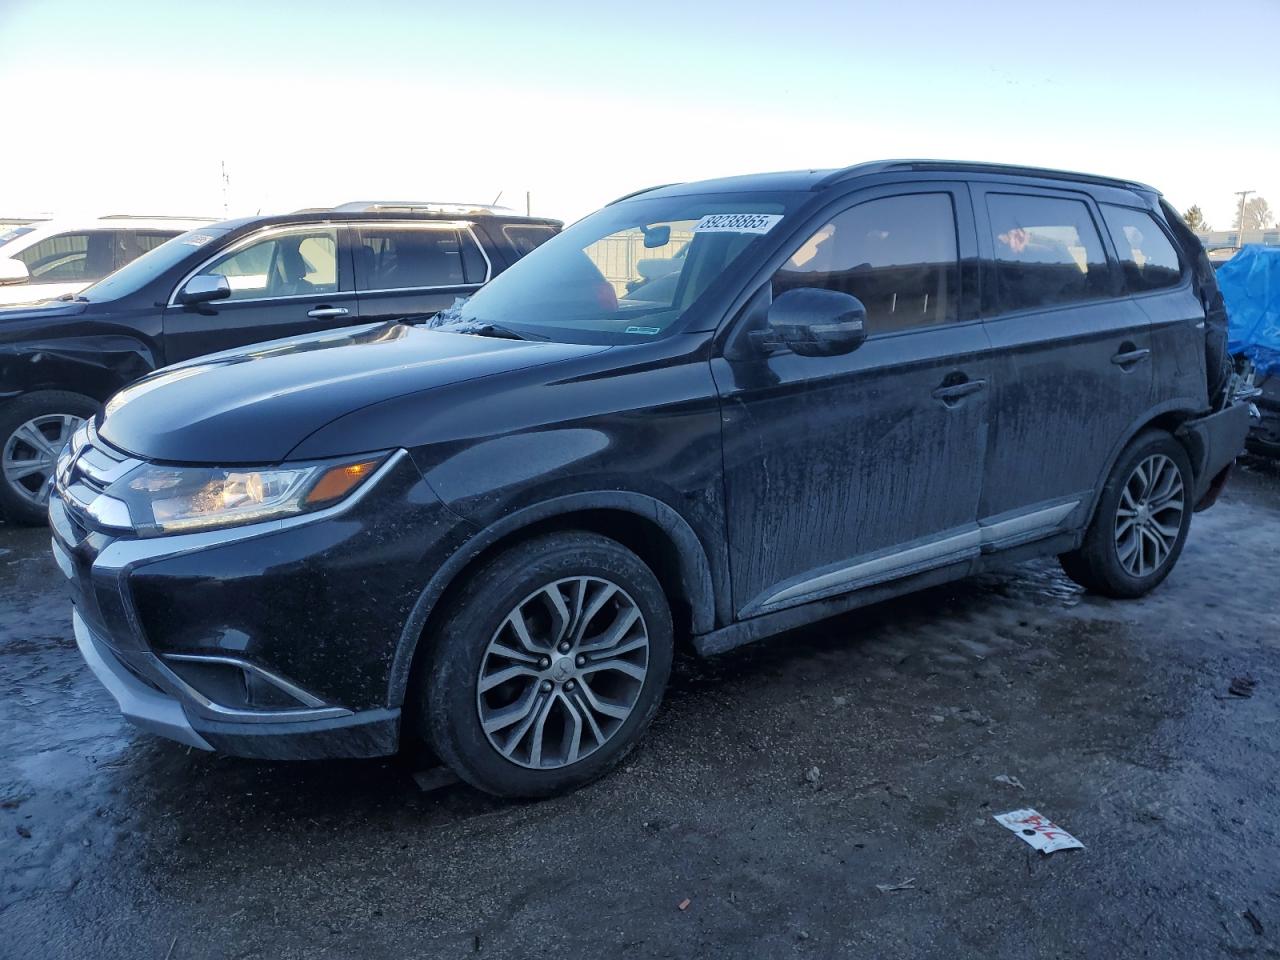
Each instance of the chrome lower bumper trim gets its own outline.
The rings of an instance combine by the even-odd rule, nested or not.
[[[117,702],[123,715],[134,724],[148,731],[203,750],[212,751],[213,747],[191,726],[181,705],[177,700],[153,689],[135,677],[107,651],[102,651],[78,612],[73,610],[73,628],[79,651],[92,672]]]

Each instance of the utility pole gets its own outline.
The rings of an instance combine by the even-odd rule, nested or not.
[[[226,171],[225,160],[220,161],[221,167],[221,182],[223,211],[224,219],[229,216],[228,197],[229,177]]]
[[[1253,190],[1237,191],[1236,195],[1240,197],[1238,219],[1239,225],[1238,229],[1237,246],[1241,249],[1244,245],[1245,221],[1245,214],[1246,198],[1255,191]]]
[[[526,191],[526,216],[531,216],[531,191]]]

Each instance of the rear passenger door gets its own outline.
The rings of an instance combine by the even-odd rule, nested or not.
[[[984,528],[984,551],[1036,540],[1084,518],[1114,447],[1150,407],[1152,395],[1151,331],[1147,315],[1125,294],[1098,208],[1088,194],[1015,184],[973,184],[983,260],[983,315],[993,351],[993,411],[979,519]]]
[[[353,228],[353,251],[359,312],[361,321],[405,320],[422,321],[450,306],[456,298],[468,296],[489,279],[490,267],[486,254],[467,224],[423,221],[419,222],[382,222],[359,224]]]

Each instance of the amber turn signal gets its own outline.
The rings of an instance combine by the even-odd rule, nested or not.
[[[336,466],[325,472],[304,498],[307,504],[321,503],[343,497],[358,485],[372,473],[380,461],[376,459],[366,461]]]

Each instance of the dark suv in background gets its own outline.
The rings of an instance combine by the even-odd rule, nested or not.
[[[472,292],[559,230],[559,221],[522,217],[501,208],[460,204],[397,202],[354,202],[330,209],[212,223],[176,237],[82,292],[34,307],[0,310],[0,511],[10,521],[35,524],[44,520],[54,460],[78,424],[118,389],[155,369],[203,354],[261,341],[376,320],[423,320]]]
[[[1212,269],[1192,234],[1152,188],[1122,180],[1023,168],[896,160],[837,170],[755,176],[657,188],[625,198],[572,225],[428,328],[386,322],[218,355],[159,371],[116,395],[60,459],[50,511],[54,554],[70,585],[78,647],[130,720],[192,746],[266,758],[391,754],[406,736],[423,736],[464,779],[495,794],[545,795],[598,777],[634,745],[659,705],[677,640],[707,655],[852,608],[1017,559],[1056,554],[1072,579],[1111,597],[1138,597],[1161,583],[1179,557],[1194,511],[1211,503],[1248,431],[1249,412],[1226,391],[1225,320]]]

